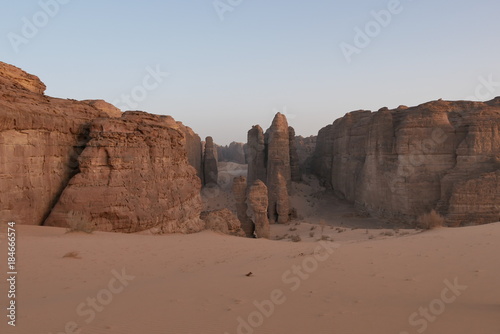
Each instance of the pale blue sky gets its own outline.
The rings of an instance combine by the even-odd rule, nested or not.
[[[211,0],[166,0],[162,1],[72,0],[60,7],[57,13],[45,23],[41,5],[34,0],[4,1],[0,24],[0,60],[13,64],[39,76],[47,85],[47,95],[78,99],[104,99],[112,103],[142,84],[148,67],[171,73],[141,101],[135,101],[138,109],[158,114],[167,114],[191,127],[203,137],[211,134],[217,143],[226,144],[232,141],[246,141],[246,132],[255,123],[267,128],[276,111],[286,112],[297,133],[305,136],[315,134],[321,128],[347,112],[358,109],[376,110],[384,106],[394,108],[401,104],[414,105],[438,98],[456,100],[474,96],[481,76],[500,83],[499,0],[456,1],[432,0],[400,0],[399,13],[393,14],[389,24],[374,33],[369,45],[353,56],[349,64],[339,47],[342,42],[354,45],[355,27],[375,26],[371,12],[387,9],[391,0],[312,0],[220,0],[220,3],[234,3],[233,11],[224,12],[222,22]],[[33,15],[39,20],[40,30],[18,46],[19,52],[15,51],[9,39],[15,34],[22,37],[23,16],[33,23]],[[500,95],[500,85],[480,89],[478,99]],[[55,0],[41,0],[48,3]]]

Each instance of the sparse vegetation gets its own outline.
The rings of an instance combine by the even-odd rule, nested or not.
[[[84,232],[89,234],[95,231],[96,226],[88,219],[84,213],[80,212],[71,211],[68,213],[67,224],[67,233],[72,232]]]
[[[395,235],[393,231],[386,231],[379,233],[384,236],[393,236]]]
[[[298,229],[295,227],[291,227],[290,226],[289,231],[295,231]]]
[[[288,238],[290,238],[292,242],[299,242],[301,241],[301,237],[298,235],[292,235]]]
[[[417,220],[417,227],[424,230],[428,230],[444,226],[445,222],[445,221],[444,217],[439,214],[434,210],[433,209],[430,213],[424,214],[420,216]]]
[[[312,237],[314,237],[315,232],[311,231],[310,233],[309,231],[309,236]]]
[[[368,239],[371,239],[369,240],[374,239],[374,235],[370,234],[368,237]]]
[[[78,252],[76,251],[72,251],[67,253],[62,257],[64,258],[68,258],[81,259],[81,257],[80,257]]]

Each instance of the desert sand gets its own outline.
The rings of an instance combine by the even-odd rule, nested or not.
[[[68,232],[63,228],[18,226],[18,316],[16,328],[6,326],[5,317],[0,326],[2,333],[90,333],[94,334],[161,333],[388,333],[417,333],[426,326],[425,333],[500,333],[500,293],[497,287],[500,268],[492,256],[500,252],[500,223],[481,226],[460,228],[444,228],[406,235],[382,236],[377,229],[368,231],[376,237],[370,240],[361,228],[340,233],[328,227],[336,237],[342,235],[344,240],[322,243],[308,236],[309,229],[296,225],[303,241],[251,239],[223,235],[208,231],[189,235],[162,235]],[[2,279],[0,290],[6,292],[6,280]],[[1,231],[1,244],[5,246],[5,231]],[[95,299],[95,312],[88,298]],[[264,303],[264,313],[255,304]],[[239,318],[246,322],[238,330]],[[273,234],[282,234],[272,225]],[[456,284],[455,291],[447,287]],[[79,329],[73,331],[73,321]]]

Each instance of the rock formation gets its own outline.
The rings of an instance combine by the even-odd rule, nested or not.
[[[89,135],[91,139],[79,157],[79,172],[71,179],[45,223],[49,226],[66,226],[68,213],[74,211],[87,213],[89,220],[98,222],[97,229],[103,231],[134,232],[151,229],[153,233],[187,233],[199,231],[205,227],[199,216],[201,211],[200,182],[194,169],[188,163],[184,143],[184,134],[180,130],[169,127],[166,117],[148,114],[143,112],[125,112],[121,118],[98,118],[91,123]]]
[[[429,102],[413,108],[402,107],[392,110],[384,108],[377,112],[363,111],[352,112],[319,131],[313,162],[313,169],[320,178],[339,195],[356,204],[359,210],[368,212],[375,216],[411,223],[420,215],[435,209],[446,218],[448,224],[456,226],[498,221],[500,197],[498,173],[500,169],[500,97],[486,103],[459,101],[455,102],[441,101]]]
[[[118,109],[102,101],[80,101],[52,98],[44,95],[45,86],[36,76],[28,74],[16,67],[0,62],[0,182],[2,191],[0,193],[0,217],[5,220],[12,220],[20,224],[39,225],[44,221],[71,177],[78,172],[78,156],[87,144],[90,120],[100,117],[112,117],[121,115]]]
[[[256,180],[249,189],[247,197],[247,201],[249,209],[251,213],[252,219],[255,224],[255,234],[257,238],[270,238],[270,230],[269,221],[267,216],[268,206],[268,194],[266,185],[260,180]]]
[[[218,161],[221,162],[234,162],[240,164],[247,164],[246,157],[247,145],[242,143],[235,142],[231,142],[229,146],[223,146],[217,145]]]
[[[254,183],[254,181],[259,180],[266,182],[267,180],[266,164],[265,141],[264,133],[262,129],[259,125],[254,125],[252,129],[248,131],[248,141],[247,145],[248,149],[247,157],[248,165],[248,172],[247,181],[249,185]]]
[[[293,127],[289,126],[288,128],[289,136],[289,152],[290,166],[291,180],[296,182],[300,182],[302,178],[301,177],[300,163],[298,153],[297,151],[295,131]]]
[[[218,164],[216,152],[212,137],[208,136],[210,137],[206,137],[204,152],[203,161],[204,180],[204,184],[208,186],[216,186],[218,183]]]
[[[315,150],[316,144],[317,136],[301,137],[303,136],[295,136],[295,145],[298,157],[300,174],[312,174],[312,158]]]
[[[280,113],[277,113],[270,128],[266,131],[267,155],[267,180],[266,184],[268,189],[269,199],[268,207],[269,213],[268,215],[271,223],[285,223],[289,221],[289,213],[284,211],[285,207],[288,209],[290,205],[284,203],[289,201],[288,196],[288,190],[291,183],[290,150],[290,140],[288,123],[285,116]]]
[[[225,209],[210,211],[206,211],[201,213],[201,218],[205,223],[206,229],[212,230],[218,232],[230,235],[239,236],[245,236],[245,234],[241,228],[240,222],[233,212],[226,208]]]
[[[289,127],[285,116],[281,113],[277,113],[270,127],[264,135],[262,128],[256,124],[248,133],[248,184],[252,184],[256,180],[261,180],[266,184],[268,191],[268,215],[271,223],[285,223],[289,221],[290,215],[285,210],[290,210],[289,200],[288,195],[291,189],[292,173],[292,168],[294,180],[301,180],[299,162],[295,144],[295,132],[292,127]]]
[[[236,206],[237,216],[241,224],[241,227],[247,237],[254,237],[255,225],[247,214],[248,206],[246,201],[247,199],[247,185],[246,178],[242,176],[234,177],[232,188],[232,192],[235,199]]]
[[[38,78],[10,65],[0,62],[0,183],[3,190],[0,194],[0,215],[3,219],[15,221],[20,224],[40,225],[46,220],[48,225],[65,226],[72,213],[80,213],[99,230],[133,232],[148,228],[161,232],[193,232],[203,228],[204,224],[199,218],[201,207],[199,195],[200,183],[193,168],[188,165],[189,143],[186,133],[193,131],[167,116],[156,116],[138,112],[121,113],[116,107],[99,100],[76,101],[48,97],[44,95],[45,86]],[[199,143],[199,159],[201,163],[201,143],[194,133],[192,142]]]

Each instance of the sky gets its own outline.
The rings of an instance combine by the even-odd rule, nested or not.
[[[500,46],[498,42],[500,2],[496,0],[309,0],[143,0],[40,0],[2,1],[4,6],[0,16],[0,60],[39,76],[47,86],[46,95],[76,100],[103,99],[125,110],[142,110],[156,114],[169,115],[189,126],[202,137],[212,136],[216,143],[224,145],[234,141],[245,142],[248,129],[255,124],[268,128],[276,111],[284,113],[299,136],[317,135],[318,130],[350,111],[361,109],[376,111],[382,107],[413,106],[435,99],[458,100],[465,99],[488,100],[500,95]]]

